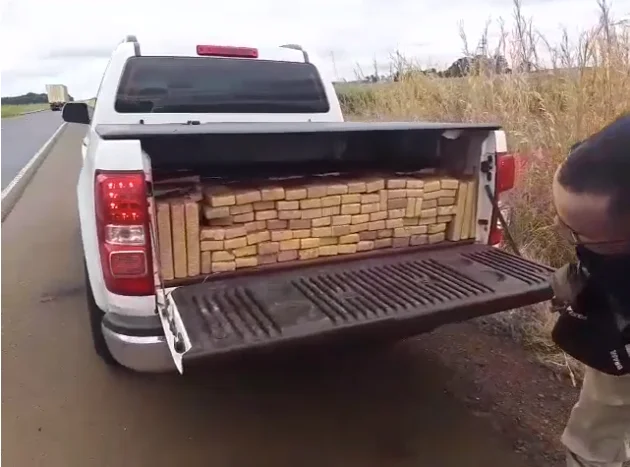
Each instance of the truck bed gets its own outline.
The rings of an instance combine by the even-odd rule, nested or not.
[[[370,335],[382,337],[402,338],[428,331],[441,325],[523,306],[550,299],[552,295],[548,282],[551,269],[485,245],[467,244],[436,249],[418,250],[281,271],[219,280],[175,289],[171,295],[192,346],[181,358],[184,364],[212,356],[286,344],[299,339],[302,343],[340,340],[359,333],[363,340]]]

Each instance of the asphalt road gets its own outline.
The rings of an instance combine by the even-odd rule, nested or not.
[[[3,190],[27,163],[53,134],[62,123],[61,112],[43,111],[16,117],[2,119],[0,124],[2,137],[1,147],[2,151],[1,166],[1,186]]]
[[[144,375],[107,369],[92,352],[85,306],[80,242],[74,191],[80,158],[79,149],[84,129],[69,125],[2,227],[2,403],[3,463],[9,466],[82,467],[107,467],[286,466],[334,466],[521,467],[525,465],[493,428],[489,419],[469,413],[464,405],[444,392],[448,371],[412,352],[397,349],[348,356],[324,355],[317,358],[299,357],[235,363],[228,367],[206,367],[185,375]]]

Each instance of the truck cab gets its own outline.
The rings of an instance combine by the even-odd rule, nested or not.
[[[306,343],[325,346],[369,336],[397,339],[428,331],[440,325],[549,299],[548,268],[494,249],[501,239],[497,209],[499,196],[514,184],[514,161],[507,151],[505,135],[498,125],[407,122],[345,123],[333,84],[307,52],[294,45],[266,49],[198,44],[176,49],[145,50],[133,35],[116,47],[102,80],[92,117],[84,104],[67,104],[62,115],[67,122],[88,125],[77,194],[86,273],[87,302],[96,352],[107,362],[140,371],[165,371],[229,354]]]

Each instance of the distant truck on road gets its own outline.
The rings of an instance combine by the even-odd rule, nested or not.
[[[61,84],[51,84],[46,86],[46,90],[49,104],[52,111],[60,111],[63,107],[65,103],[70,101],[69,93],[66,86]]]

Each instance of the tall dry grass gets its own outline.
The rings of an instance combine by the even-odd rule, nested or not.
[[[612,21],[606,0],[597,0],[601,14],[599,25],[591,30],[585,31],[573,42],[564,30],[561,42],[554,45],[536,32],[534,23],[523,16],[519,0],[514,1],[514,27],[509,32],[500,21],[500,39],[488,56],[503,54],[511,64],[512,73],[498,75],[487,69],[474,76],[449,79],[423,74],[397,54],[394,66],[405,72],[400,82],[341,88],[342,102],[351,119],[459,121],[470,122],[499,122],[507,132],[510,149],[524,155],[528,170],[520,177],[509,201],[512,208],[510,229],[521,250],[525,255],[556,267],[571,258],[572,250],[557,237],[552,228],[554,212],[550,196],[550,187],[553,174],[572,144],[592,134],[623,113],[630,111],[630,25]],[[502,327],[523,342],[534,347],[551,364],[565,366],[564,356],[558,354],[547,337],[553,318],[544,308],[539,307],[532,313],[507,313],[494,319],[502,322]],[[481,41],[487,45],[489,24]],[[464,49],[468,50],[467,38],[462,31]]]

